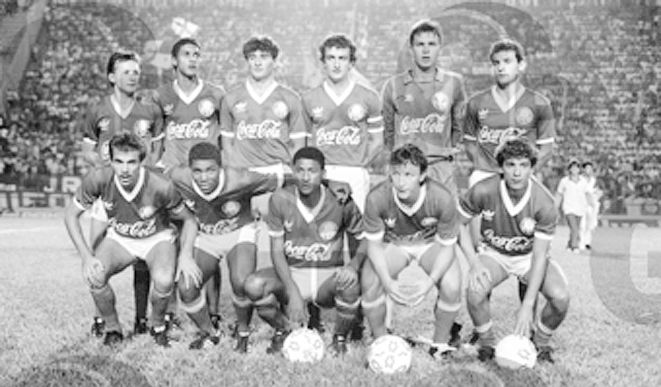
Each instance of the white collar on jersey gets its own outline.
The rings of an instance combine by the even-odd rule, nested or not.
[[[249,80],[246,80],[246,89],[248,93],[251,97],[254,100],[260,105],[274,92],[278,85],[279,84],[275,80],[271,80],[271,84],[267,86],[267,88],[260,94],[255,88]]]
[[[116,99],[114,94],[110,94],[109,98],[112,106],[115,111],[122,119],[127,119],[130,114],[135,104],[135,99],[132,99],[130,106],[125,110],[123,110],[121,106],[117,100]]]
[[[425,182],[420,188],[420,192],[417,200],[412,206],[408,206],[400,201],[397,195],[397,193],[394,187],[392,189],[394,200],[398,208],[409,217],[413,216],[422,206],[426,197],[427,190],[427,186]]]
[[[349,96],[352,92],[355,87],[356,83],[354,80],[350,80],[348,85],[344,91],[340,95],[336,94],[334,90],[329,86],[328,81],[324,81],[323,86],[324,90],[330,98],[335,104],[337,106],[341,105]]]
[[[515,205],[513,203],[506,186],[505,180],[501,178],[500,185],[500,193],[504,204],[506,209],[510,216],[515,216],[521,212],[531,198],[533,181],[532,179],[529,179],[528,184],[526,191],[520,201]]]
[[[121,184],[117,175],[114,175],[114,182],[119,192],[122,196],[127,202],[132,202],[136,197],[144,184],[145,176],[145,171],[144,167],[140,166],[139,169],[139,174],[138,179],[135,185],[130,193],[125,190]]]
[[[177,80],[175,79],[172,86],[174,91],[177,95],[186,105],[190,105],[201,93],[204,86],[204,81],[198,78],[198,83],[194,90],[190,94],[186,94],[181,88],[178,84]]]
[[[512,109],[525,92],[526,88],[522,86],[511,99],[505,99],[502,95],[498,94],[496,85],[494,85],[491,90],[492,96],[495,102],[501,110],[504,113]]]
[[[210,194],[206,194],[201,190],[193,178],[192,182],[192,186],[197,195],[209,202],[218,197],[221,191],[223,190],[225,181],[225,174],[222,168],[219,171],[219,182],[217,187]]]
[[[316,216],[320,213],[326,198],[326,189],[322,184],[321,189],[321,195],[319,201],[315,207],[311,209],[304,204],[300,199],[299,193],[297,188],[295,189],[296,201],[296,205],[301,215],[307,223],[312,222]]]

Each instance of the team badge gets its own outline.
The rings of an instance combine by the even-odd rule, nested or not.
[[[241,208],[240,204],[238,202],[234,201],[228,201],[222,206],[222,210],[224,214],[225,214],[229,217],[233,217],[237,214],[238,214]]]
[[[103,205],[106,211],[112,211],[114,207],[114,203],[109,201],[105,201],[104,200]]]
[[[386,218],[384,221],[387,227],[390,228],[394,228],[396,221],[396,219],[394,218]]]
[[[134,124],[133,130],[135,134],[139,137],[145,137],[147,134],[151,125],[151,121],[140,119],[142,120],[137,120]]]
[[[294,229],[293,228],[294,222],[292,221],[286,220],[283,222],[283,226],[285,230],[285,231],[290,232]]]
[[[533,120],[533,114],[532,110],[528,107],[522,107],[518,109],[517,109],[515,118],[518,125],[526,125],[530,124]]]
[[[148,219],[154,215],[156,211],[155,207],[151,206],[148,205],[141,208],[140,207],[139,214],[140,218],[144,219]]]
[[[233,108],[235,114],[240,114],[246,112],[247,107],[247,103],[243,101],[236,103]]]
[[[348,115],[349,119],[355,122],[361,121],[361,120],[365,118],[366,114],[366,110],[362,105],[355,103],[357,104],[353,104],[348,108],[347,113],[347,117]]]
[[[478,110],[478,119],[482,121],[486,119],[489,114],[489,110],[485,108]]]
[[[443,112],[447,112],[449,105],[449,99],[446,94],[440,91],[436,93],[435,93],[432,98],[432,104],[436,110]]]
[[[408,103],[410,103],[414,102],[414,96],[411,94],[405,94],[404,97],[404,101]]]
[[[520,225],[520,229],[524,234],[528,235],[532,235],[534,232],[534,230],[536,223],[534,219],[528,217],[524,217],[521,221],[519,227]]]
[[[336,235],[339,229],[337,224],[331,221],[327,221],[323,223],[322,223],[318,230],[319,235],[323,240],[328,241],[334,238]]]
[[[323,107],[319,106],[312,109],[312,116],[315,120],[319,120],[322,118],[324,110]]]
[[[276,101],[272,106],[272,111],[273,113],[277,118],[281,120],[285,118],[286,118],[289,113],[289,110],[287,105],[282,101]]]
[[[168,104],[164,106],[163,107],[163,111],[165,116],[169,116],[173,114],[174,110],[174,105],[172,104]]]
[[[421,224],[424,227],[430,227],[435,225],[438,223],[438,219],[434,217],[427,217],[422,219]]]
[[[493,220],[495,216],[495,212],[492,210],[483,210],[481,214],[482,218],[486,221],[493,221]]]
[[[206,118],[210,117],[214,113],[215,109],[214,103],[209,99],[202,99],[198,104],[198,110],[201,115]]]
[[[108,131],[110,126],[110,122],[109,118],[105,117],[103,117],[98,121],[97,126],[100,132],[101,131]]]

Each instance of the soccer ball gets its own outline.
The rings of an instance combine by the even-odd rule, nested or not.
[[[293,331],[288,335],[284,342],[282,351],[285,358],[292,362],[296,362],[313,363],[319,361],[323,358],[325,350],[325,346],[322,338],[316,331],[305,328],[301,328]]]
[[[495,359],[497,364],[502,367],[510,369],[533,368],[536,362],[537,356],[537,352],[533,343],[528,338],[518,335],[511,334],[500,340],[495,349]]]
[[[369,368],[376,373],[388,374],[401,373],[408,371],[410,369],[412,360],[412,350],[409,344],[403,338],[393,335],[386,335],[378,338],[370,345],[367,357]]]

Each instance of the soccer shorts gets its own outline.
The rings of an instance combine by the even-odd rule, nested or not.
[[[293,281],[297,286],[304,301],[309,301],[316,302],[320,287],[339,270],[339,267],[325,268],[297,268],[293,267],[290,268]]]
[[[173,229],[166,229],[145,238],[135,239],[137,238],[131,238],[119,235],[112,227],[107,230],[107,238],[115,241],[128,251],[131,255],[144,260],[152,249],[158,244],[162,242],[174,243],[176,238],[176,234]]]
[[[496,173],[497,172],[493,172],[481,170],[473,170],[473,171],[469,177],[469,188],[473,187],[473,186],[479,182],[488,178],[495,175]]]
[[[108,222],[108,218],[107,213],[104,206],[102,198],[98,197],[94,202],[92,206],[89,211],[90,217],[93,219],[104,222]]]
[[[364,213],[365,203],[367,195],[370,189],[370,177],[366,168],[349,166],[331,165],[326,165],[326,179],[344,182],[351,186],[351,196],[361,212]]]
[[[390,243],[386,244],[385,248],[386,264],[390,261],[400,262],[405,261],[408,265],[414,260],[420,263],[422,260],[429,252],[433,246],[440,242],[435,241],[423,244],[398,244]]]
[[[255,223],[250,223],[234,231],[224,234],[214,234],[198,233],[195,242],[195,248],[199,249],[220,260],[235,246],[239,243],[246,242],[256,244],[259,231],[259,225]]]

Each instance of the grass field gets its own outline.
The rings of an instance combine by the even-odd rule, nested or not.
[[[422,348],[415,348],[413,367],[408,374],[393,376],[379,376],[364,368],[365,345],[352,346],[344,359],[326,358],[317,365],[290,365],[282,358],[264,354],[272,331],[256,317],[253,321],[254,330],[249,354],[241,356],[232,352],[233,341],[227,336],[216,349],[193,353],[186,348],[193,336],[192,326],[182,314],[185,329],[178,333],[171,349],[157,348],[149,336],[138,336],[114,349],[104,348],[99,340],[88,335],[93,304],[80,275],[80,260],[69,241],[61,220],[56,218],[0,218],[0,293],[0,386],[382,386],[651,386],[661,386],[661,252],[661,231],[657,229],[598,229],[592,254],[573,255],[564,250],[568,229],[560,227],[553,245],[553,255],[569,277],[572,300],[569,316],[555,337],[555,365],[537,365],[533,370],[516,372],[499,369],[495,364],[481,364],[470,350],[463,348],[451,362],[433,362]],[[397,309],[395,322],[397,334],[420,334],[431,336],[431,307],[433,298],[431,294],[422,305],[412,309]],[[493,308],[499,335],[504,335],[512,325],[516,305],[514,281],[510,280],[494,293]],[[133,310],[130,269],[112,281],[118,296],[118,309],[125,329],[131,329]],[[229,322],[233,316],[226,280],[223,285],[223,314]],[[469,326],[467,315],[462,313],[462,322]],[[632,259],[626,259],[625,251],[633,251]],[[469,328],[464,328],[463,335],[469,335]],[[262,257],[262,264],[267,264],[267,257]]]

